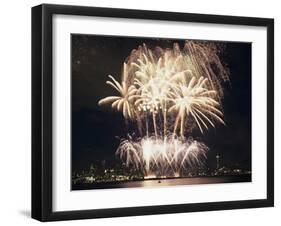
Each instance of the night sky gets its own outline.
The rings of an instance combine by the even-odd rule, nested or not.
[[[116,161],[115,152],[119,144],[121,138],[126,137],[126,132],[124,120],[122,114],[111,109],[110,106],[98,106],[98,101],[102,98],[114,94],[113,88],[105,84],[108,79],[108,75],[111,74],[119,81],[123,63],[129,55],[131,51],[144,43],[149,47],[153,49],[157,46],[164,48],[172,48],[175,41],[183,48],[184,40],[140,38],[72,34],[71,44],[72,52],[72,154],[72,170],[76,171],[87,170],[91,163],[96,163],[105,160],[107,165],[114,165]],[[224,96],[222,104],[226,126],[217,123],[215,128],[211,128],[203,136],[195,131],[192,135],[195,139],[203,141],[210,149],[207,155],[207,166],[214,167],[216,162],[215,155],[220,154],[223,165],[232,166],[239,166],[247,169],[251,169],[251,43],[231,42],[217,42],[224,45],[224,49],[220,54],[221,59],[230,71],[230,83],[224,83]]]

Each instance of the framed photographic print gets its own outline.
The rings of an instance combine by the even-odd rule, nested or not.
[[[47,221],[171,213],[274,206],[274,127],[273,95],[274,91],[274,23],[273,19],[118,9],[43,4],[32,8],[32,217],[41,221]]]

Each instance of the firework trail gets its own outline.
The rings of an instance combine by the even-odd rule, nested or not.
[[[223,93],[221,82],[229,80],[227,71],[218,57],[219,48],[214,44],[205,42],[185,41],[184,49],[180,50],[178,43],[174,45],[172,49],[163,49],[157,46],[153,51],[144,44],[137,49],[133,50],[124,65],[120,83],[111,75],[106,83],[117,91],[119,95],[106,97],[99,101],[99,105],[108,104],[122,113],[126,121],[137,122],[139,137],[133,140],[131,136],[122,140],[116,153],[127,165],[144,171],[146,176],[150,171],[164,175],[171,173],[177,174],[188,166],[201,165],[206,157],[207,146],[201,142],[192,139],[186,135],[196,126],[203,134],[210,126],[215,127],[215,123],[224,123],[221,107],[221,100]]]

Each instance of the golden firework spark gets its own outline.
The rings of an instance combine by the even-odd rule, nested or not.
[[[120,94],[117,96],[111,96],[100,99],[99,104],[111,104],[111,107],[116,109],[121,112],[126,120],[137,121],[138,124],[140,140],[126,139],[122,141],[117,151],[122,159],[125,159],[126,164],[133,164],[136,168],[145,167],[147,172],[151,165],[159,169],[167,168],[167,164],[174,169],[175,161],[178,166],[182,166],[187,162],[191,163],[191,156],[195,159],[200,160],[199,156],[204,154],[207,149],[204,145],[196,141],[191,142],[186,140],[187,127],[192,123],[197,126],[202,133],[210,128],[209,126],[215,127],[215,122],[224,123],[220,103],[223,96],[223,91],[221,85],[221,81],[229,81],[228,72],[221,62],[218,56],[218,49],[216,45],[212,43],[204,42],[186,41],[183,49],[180,50],[179,45],[175,43],[172,49],[163,49],[157,46],[153,51],[144,44],[137,49],[132,51],[126,62],[123,66],[123,70],[120,83],[114,77],[109,76],[110,79],[106,83],[114,88]],[[145,136],[142,132],[145,127]],[[152,122],[152,127],[148,125]]]
[[[209,79],[201,77],[197,82],[194,76],[187,85],[183,84],[179,84],[175,91],[170,93],[171,96],[171,100],[173,103],[168,112],[176,112],[177,116],[176,117],[174,128],[174,134],[177,129],[180,121],[180,135],[184,137],[184,129],[185,119],[190,115],[192,116],[199,128],[203,134],[203,126],[208,130],[208,124],[214,127],[216,127],[212,121],[213,118],[220,122],[224,124],[224,122],[221,117],[223,115],[221,111],[217,109],[219,103],[215,99],[217,92],[214,90],[209,90],[204,86]]]
[[[102,99],[98,102],[99,105],[106,104],[111,104],[112,108],[116,108],[117,110],[122,112],[124,117],[127,118],[132,118],[135,116],[134,111],[135,113],[134,108],[131,102],[133,98],[136,91],[135,87],[133,86],[128,85],[127,79],[128,77],[127,71],[127,67],[126,63],[124,63],[122,80],[120,84],[113,76],[109,75],[110,80],[106,81],[106,85],[107,84],[111,86],[117,91],[118,91],[120,95],[118,96],[112,96],[106,97]]]

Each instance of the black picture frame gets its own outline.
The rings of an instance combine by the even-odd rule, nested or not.
[[[161,214],[199,211],[222,210],[247,208],[268,207],[274,206],[274,19],[230,16],[209,15],[169,12],[121,9],[72,6],[43,4],[32,8],[32,218],[42,221],[71,220],[74,219],[97,218],[131,216],[138,215]],[[52,79],[52,19],[54,14],[75,15],[120,18],[191,22],[230,25],[262,26],[267,28],[267,198],[263,199],[240,201],[210,202],[206,203],[184,204],[172,204],[168,205],[103,209],[55,212],[52,209],[52,113]]]

